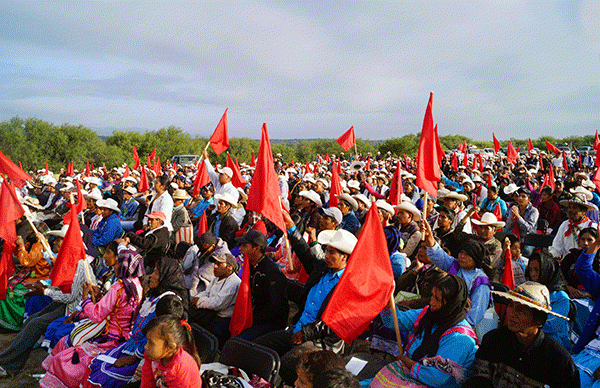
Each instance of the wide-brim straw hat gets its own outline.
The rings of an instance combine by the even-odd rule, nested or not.
[[[550,293],[547,287],[541,284],[531,281],[527,281],[516,287],[512,290],[508,292],[492,291],[493,294],[521,304],[531,308],[539,310],[553,315],[568,321],[570,319],[552,311],[550,304]]]
[[[459,201],[462,202],[466,201],[468,198],[466,195],[457,193],[458,192],[453,191],[449,191],[448,193],[438,198],[445,200],[448,199],[454,199]]]
[[[571,203],[577,204],[584,207],[588,210],[597,210],[597,208],[594,204],[590,203],[587,202],[585,194],[581,192],[577,192],[571,197],[573,198],[562,200],[560,201],[560,205],[566,206]]]

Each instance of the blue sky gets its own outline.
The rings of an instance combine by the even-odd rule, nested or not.
[[[359,138],[384,139],[419,132],[430,90],[434,92],[433,114],[441,135],[462,134],[478,140],[490,140],[492,131],[500,139],[591,134],[600,127],[600,1],[353,1],[349,2],[307,1],[287,2],[199,1],[65,1],[13,1],[0,3],[0,120],[16,116],[35,117],[58,124],[82,124],[106,135],[114,129],[136,128],[149,131],[172,125],[196,135],[209,136],[227,107],[230,136],[260,138],[261,123],[267,122],[271,138],[335,138],[353,125]]]

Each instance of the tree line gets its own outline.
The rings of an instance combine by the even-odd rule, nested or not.
[[[56,171],[66,166],[69,161],[73,161],[75,169],[83,169],[88,159],[96,168],[104,164],[108,167],[119,166],[124,163],[134,164],[132,152],[135,143],[142,163],[146,163],[147,156],[156,147],[158,157],[163,162],[178,154],[200,154],[208,142],[208,138],[199,136],[194,137],[175,126],[144,132],[115,131],[109,136],[102,138],[94,131],[81,125],[62,124],[57,125],[35,118],[26,118],[14,117],[9,120],[0,122],[0,150],[16,163],[21,163],[25,171],[43,168],[47,160],[51,170]],[[317,154],[339,155],[343,150],[333,138],[328,139],[294,140],[272,140],[272,150],[274,154],[280,153],[286,161],[294,160],[300,162],[312,161]],[[395,156],[407,155],[412,158],[417,153],[420,133],[416,133],[392,138],[379,142],[360,139],[356,141],[358,153],[363,154],[381,152],[384,156],[388,152]],[[230,138],[230,151],[232,159],[249,163],[253,152],[257,155],[259,148],[259,141],[246,138]],[[531,140],[535,148],[546,149],[544,138],[556,145],[566,144],[576,147],[593,144],[594,134],[583,136],[573,136],[561,139],[550,137],[542,137]],[[464,136],[458,135],[440,136],[440,142],[444,149],[456,149],[462,141],[478,148],[493,148],[490,132],[490,141],[474,141]],[[211,160],[221,164],[226,162],[227,154],[223,153],[217,157],[209,146]],[[527,147],[527,139],[511,139],[514,146]],[[354,154],[353,148],[345,154]],[[506,147],[507,142],[502,140],[502,146]],[[336,137],[340,134],[331,134]]]

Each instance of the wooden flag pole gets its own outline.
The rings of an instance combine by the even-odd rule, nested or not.
[[[358,154],[357,149],[356,142],[355,140],[354,146],[356,158],[357,161],[358,159]]]
[[[287,231],[283,231],[283,235],[285,240],[285,244],[287,257],[290,270],[290,272],[294,270],[293,262],[291,254],[291,249],[287,235]],[[279,198],[279,203],[281,212],[283,213],[283,207],[282,200],[283,199]]]
[[[204,151],[206,151],[210,145],[210,139],[205,147],[204,146]]]
[[[427,216],[428,200],[428,196],[429,196],[427,192],[425,192],[425,197],[423,203],[422,220],[425,222],[427,222],[426,218]],[[423,233],[421,237],[421,241],[425,241],[425,233]]]
[[[25,212],[26,218],[29,224],[33,231],[36,236],[40,233],[39,232],[35,226],[30,218],[30,214],[27,213],[29,212]],[[50,247],[45,237],[43,238],[42,238],[40,242],[45,250],[52,256],[53,255]]]
[[[391,308],[393,318],[396,337],[399,350],[399,356],[403,354],[403,350],[402,341],[399,328],[395,302],[393,292],[392,293],[390,297],[391,303],[393,307]]]

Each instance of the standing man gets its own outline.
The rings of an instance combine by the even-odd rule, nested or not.
[[[203,150],[203,156],[207,171],[214,188],[215,198],[214,203],[215,207],[219,201],[216,196],[217,195],[229,194],[234,199],[236,204],[239,200],[239,193],[235,187],[231,182],[233,175],[232,169],[228,167],[224,167],[216,170],[209,161],[207,152]],[[232,209],[231,215],[236,221],[239,227],[245,214],[238,209]],[[216,213],[216,207],[212,212],[212,213]]]

